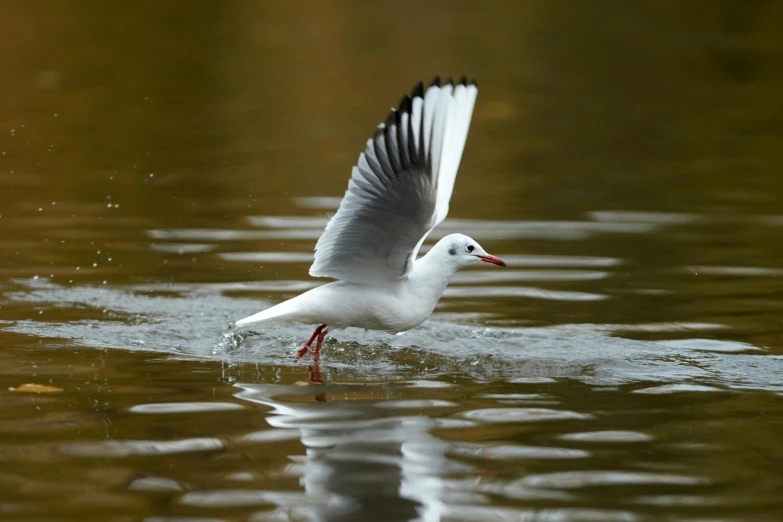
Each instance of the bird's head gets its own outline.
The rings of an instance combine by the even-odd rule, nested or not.
[[[489,254],[473,239],[463,234],[451,234],[441,239],[433,248],[433,250],[438,250],[438,254],[457,269],[482,263],[488,263],[505,267],[506,263],[499,258]]]

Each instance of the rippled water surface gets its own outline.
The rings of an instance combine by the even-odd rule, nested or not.
[[[8,4],[0,20],[0,67],[0,330],[0,519],[24,521],[551,521],[773,521],[783,519],[783,184],[782,11],[776,2],[613,2],[421,3],[391,8],[387,3],[291,4],[255,2],[110,4],[49,2]],[[307,276],[314,243],[338,203],[363,142],[403,92],[435,73],[476,76],[482,86],[449,217],[424,246],[455,230],[470,235],[510,266],[473,268],[458,273],[429,322],[403,335],[347,330],[329,336],[319,365],[291,360],[312,327],[292,324],[237,333],[228,323],[322,283]]]

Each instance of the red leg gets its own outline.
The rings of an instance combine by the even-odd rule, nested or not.
[[[297,354],[293,360],[297,361],[306,354],[310,346],[316,338],[320,336],[321,332],[326,326],[324,323],[317,328],[303,348],[297,351]]]
[[[325,327],[320,333],[317,340],[316,347],[313,358],[313,362],[317,363],[319,360],[320,350],[324,339],[328,333],[328,331]],[[327,325],[322,325],[325,326]]]

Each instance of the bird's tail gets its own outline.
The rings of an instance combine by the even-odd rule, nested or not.
[[[291,300],[289,300],[252,315],[239,320],[235,323],[237,327],[241,327],[253,324],[283,322],[281,321],[291,320],[291,316],[295,314],[296,309]]]

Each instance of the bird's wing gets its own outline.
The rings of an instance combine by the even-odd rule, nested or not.
[[[398,279],[408,272],[426,235],[446,217],[455,180],[465,143],[477,94],[477,85],[463,79],[455,86],[450,80],[441,85],[438,77],[425,91],[420,82],[409,96],[405,96],[397,110],[392,109],[385,123],[380,125],[353,169],[348,188],[337,212],[328,223],[315,248],[315,257],[309,273],[316,277],[330,277],[346,281],[364,283]]]

